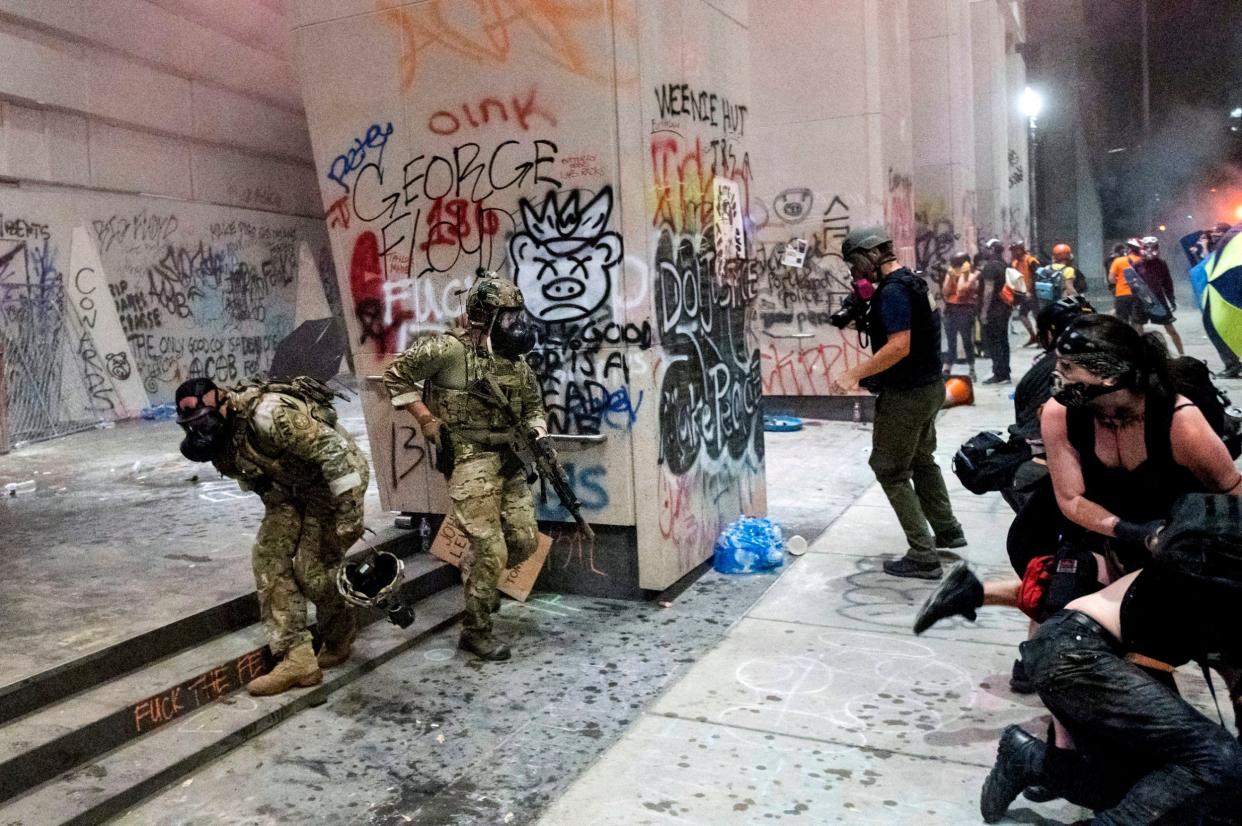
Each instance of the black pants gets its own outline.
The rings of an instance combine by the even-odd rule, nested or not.
[[[1092,619],[1077,611],[1060,611],[1043,624],[1033,639],[1021,644],[1022,659],[1043,703],[1073,736],[1078,749],[1111,762],[1138,767],[1135,782],[1117,805],[1097,813],[1094,824],[1152,824],[1167,815],[1170,823],[1193,823],[1197,817],[1213,812],[1229,813],[1242,802],[1242,746],[1222,727],[1214,723],[1145,672],[1124,660],[1120,644]]]
[[[993,317],[984,322],[983,329],[984,344],[987,354],[992,361],[992,369],[993,377],[1007,381],[1010,377],[1009,319],[1007,316],[1002,318]]]
[[[950,370],[957,360],[958,342],[961,341],[968,366],[973,370],[975,358],[973,337],[975,312],[974,305],[945,304],[944,321],[947,340],[944,357],[945,370]]]

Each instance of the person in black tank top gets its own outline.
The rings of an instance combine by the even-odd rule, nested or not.
[[[1173,393],[1164,348],[1113,317],[1086,314],[1072,321],[1057,343],[1053,398],[1044,407],[1041,423],[1053,489],[1038,491],[1014,520],[1008,540],[1010,560],[1022,580],[981,582],[962,562],[953,568],[917,614],[914,629],[919,634],[941,619],[958,614],[972,620],[982,605],[1014,605],[1039,622],[1078,596],[1090,593],[1124,573],[1140,569],[1151,556],[1147,546],[1178,497],[1189,492],[1242,493],[1242,481],[1223,443],[1193,404]],[[1141,436],[1142,451],[1134,449]]]

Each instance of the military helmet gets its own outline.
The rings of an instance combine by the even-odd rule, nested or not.
[[[476,281],[467,294],[466,303],[466,312],[468,320],[474,323],[487,325],[492,321],[498,311],[505,309],[522,309],[524,305],[524,298],[519,288],[512,281],[502,278],[495,272],[480,268],[476,273]]]
[[[882,245],[892,243],[892,238],[883,226],[877,225],[855,229],[849,233],[842,243],[841,251],[842,257],[847,259],[853,254],[860,251],[869,251]]]
[[[339,566],[336,577],[337,589],[345,600],[353,605],[361,607],[381,607],[394,596],[402,584],[404,564],[402,560],[390,552],[377,552],[363,561],[347,562]]]

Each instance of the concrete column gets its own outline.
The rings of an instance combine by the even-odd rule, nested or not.
[[[919,23],[911,29],[911,76],[916,234],[916,263],[921,270],[946,265],[954,250],[974,251],[976,246],[975,205],[975,118],[972,79],[972,44],[969,0],[912,0],[911,20]]]
[[[751,205],[757,237],[756,266],[759,273],[758,324],[765,394],[781,398],[769,405],[815,412],[824,406],[805,397],[827,397],[833,376],[861,361],[865,354],[854,331],[842,332],[828,324],[828,317],[851,291],[848,269],[840,256],[840,243],[851,228],[872,223],[886,223],[904,262],[914,264],[915,233],[911,144],[910,15],[905,0],[751,0],[750,36],[754,98],[755,173]],[[799,265],[796,253],[804,248],[806,254]]]
[[[575,538],[553,497],[540,512],[555,540],[542,586],[627,597],[668,586],[709,556],[722,527],[740,514],[765,512],[758,344],[749,326],[755,291],[749,200],[753,174],[746,0],[602,0],[574,3],[572,15],[550,2],[479,4],[433,0],[380,9],[370,0],[295,0],[290,6],[310,129],[356,363],[362,380],[365,415],[384,508],[438,514],[447,508],[445,481],[430,468],[422,439],[408,413],[393,411],[375,377],[418,335],[442,330],[457,317],[477,266],[498,270],[521,285],[541,336],[532,357],[554,432],[587,438],[562,443],[567,471],[600,538],[592,548]]]
[[[1018,110],[1018,96],[1026,84],[1024,61],[1014,48],[1022,39],[1021,22],[1017,16],[1016,4],[994,0],[970,0],[970,9],[974,102],[976,194],[979,238],[998,237],[1006,241],[1030,237],[1026,121]]]

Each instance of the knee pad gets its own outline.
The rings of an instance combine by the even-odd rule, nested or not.
[[[506,536],[506,542],[508,553],[508,567],[513,567],[527,560],[536,551],[538,544],[538,531],[533,527],[516,529]]]

